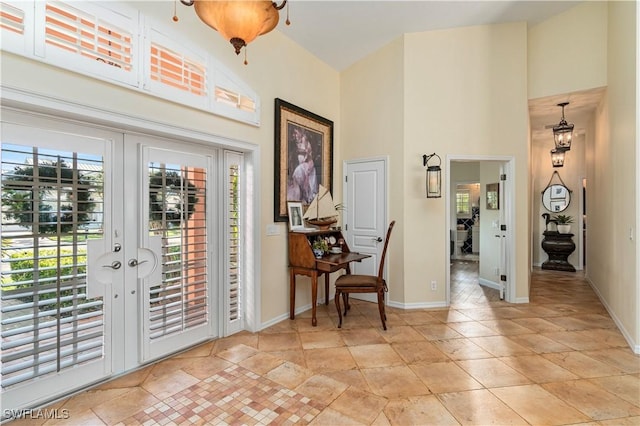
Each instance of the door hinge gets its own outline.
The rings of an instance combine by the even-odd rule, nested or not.
[[[345,224],[345,231],[349,230],[348,229],[348,224]]]
[[[500,225],[500,229],[501,231],[505,231],[507,230],[507,226],[505,224],[501,224],[503,225]]]
[[[507,280],[507,276],[505,275],[500,275],[500,280],[504,282],[508,281]]]
[[[349,176],[345,175],[345,182],[348,182],[348,177]]]
[[[500,176],[500,180],[502,181],[506,181],[507,179],[507,178],[506,174],[501,174]]]

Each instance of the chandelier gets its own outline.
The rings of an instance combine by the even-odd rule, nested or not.
[[[267,33],[275,28],[279,20],[279,11],[287,4],[287,0],[283,0],[280,5],[269,0],[232,0],[228,1],[216,0],[180,0],[185,6],[194,6],[196,14],[206,24],[218,32],[233,45],[235,51],[238,55],[242,48],[259,36]],[[290,25],[288,16],[285,24]],[[173,16],[174,21],[177,21],[177,16]],[[247,64],[245,48],[245,64]]]

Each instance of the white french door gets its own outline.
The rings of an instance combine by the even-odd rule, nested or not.
[[[1,364],[2,408],[15,409],[30,407],[53,396],[108,377],[113,371],[112,348],[120,343],[111,318],[122,313],[123,300],[115,295],[122,293],[122,273],[117,267],[122,260],[111,248],[123,243],[116,235],[122,224],[122,200],[113,196],[113,176],[122,176],[122,171],[114,160],[114,154],[122,145],[122,136],[115,133],[71,125],[62,126],[57,122],[15,115],[5,110],[1,127],[2,213],[0,236],[2,243],[1,277],[2,347]],[[87,268],[88,248],[90,241],[104,253],[115,253],[104,257],[105,265],[98,274],[92,274]]]
[[[217,306],[217,280],[214,271],[218,270],[213,258],[215,229],[211,224],[217,210],[212,202],[216,197],[213,184],[215,151],[194,145],[188,146],[145,136],[125,136],[126,150],[138,150],[131,157],[139,159],[137,170],[140,186],[129,191],[129,197],[133,197],[136,190],[140,193],[136,216],[139,230],[129,232],[138,234],[138,242],[134,252],[132,246],[127,257],[127,268],[134,271],[137,282],[140,322],[142,328],[141,357],[143,362],[161,357],[218,334],[218,313],[213,307]]]
[[[0,146],[2,212],[0,226],[2,246],[1,271],[1,405],[8,410],[30,408],[219,335],[228,335],[244,329],[245,308],[245,246],[251,245],[245,230],[243,154],[205,146],[148,136],[127,134],[3,109]]]

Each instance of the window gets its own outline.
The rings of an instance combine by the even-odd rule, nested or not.
[[[179,34],[172,34],[170,24],[154,22],[139,11],[121,2],[68,2],[47,0],[49,1],[0,1],[0,27],[1,49],[94,78],[119,85],[256,126],[260,126],[260,100],[256,92],[208,53],[205,46],[198,46]]]
[[[470,216],[471,212],[470,194],[469,190],[457,190],[456,195],[456,209],[458,216]]]

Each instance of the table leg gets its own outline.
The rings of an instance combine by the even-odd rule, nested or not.
[[[289,268],[290,274],[290,319],[293,320],[295,316],[295,289],[296,291],[295,284],[295,272],[293,268]]]
[[[325,272],[325,305],[327,305],[328,307],[329,301],[329,290],[330,278],[330,274],[327,272]]]
[[[317,298],[318,276],[317,271],[313,270],[311,275],[312,287],[312,326],[316,326],[317,324],[316,312],[317,304]]]

